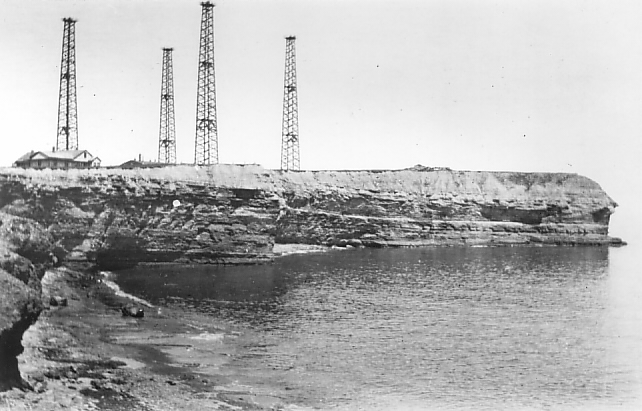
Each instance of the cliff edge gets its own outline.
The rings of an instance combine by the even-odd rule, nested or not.
[[[274,243],[297,243],[326,245],[379,247],[402,246],[546,244],[555,245],[620,245],[623,241],[608,236],[609,218],[617,205],[594,181],[576,174],[460,171],[416,166],[410,169],[389,171],[318,171],[284,172],[253,165],[218,165],[207,167],[178,166],[160,169],[119,170],[43,170],[0,169],[0,211],[33,220],[43,225],[66,251],[68,260],[94,262],[105,268],[116,268],[142,262],[209,263],[235,264],[270,261]]]

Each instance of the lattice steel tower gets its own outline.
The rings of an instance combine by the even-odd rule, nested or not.
[[[299,143],[298,120],[298,103],[297,90],[295,48],[295,36],[286,37],[286,50],[284,92],[283,109],[282,136],[281,165],[281,170],[300,170]]]
[[[158,160],[159,163],[176,164],[176,150],[175,127],[174,96],[173,77],[172,48],[163,48],[163,60],[162,75],[161,96],[159,141]]]
[[[75,26],[76,20],[69,18],[63,18],[64,28],[62,50],[60,85],[58,113],[58,120],[56,150],[78,150],[77,112],[76,87],[76,69],[75,46]]]
[[[195,165],[206,165],[218,163],[218,147],[215,80],[214,55],[214,30],[213,13],[214,5],[210,2],[201,2],[202,10],[200,41],[198,84],[197,105],[195,151]]]

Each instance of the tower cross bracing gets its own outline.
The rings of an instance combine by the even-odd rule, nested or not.
[[[78,145],[77,104],[76,91],[76,68],[75,45],[75,26],[76,20],[69,18],[63,18],[64,25],[61,66],[57,133],[56,150],[78,150]]]
[[[283,107],[282,130],[281,169],[286,171],[291,170],[300,170],[299,143],[297,82],[296,71],[295,36],[286,37],[286,52],[285,69],[284,92]]]
[[[213,13],[214,5],[210,1],[201,3],[202,9],[200,41],[196,124],[195,151],[195,165],[201,165],[218,164],[218,146],[215,79],[214,54],[214,22]]]
[[[175,125],[174,97],[173,76],[172,48],[163,48],[163,59],[161,89],[160,124],[159,138],[158,159],[158,163],[176,164],[176,148]]]

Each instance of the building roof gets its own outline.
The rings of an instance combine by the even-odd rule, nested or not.
[[[144,161],[134,160],[130,160],[117,167],[118,168],[126,169],[139,168],[158,168],[170,166],[174,166],[175,164],[162,163],[156,162]]]
[[[31,151],[25,154],[18,159],[15,163],[27,161],[32,159],[43,160],[68,160],[84,162],[89,162],[94,160],[94,157],[86,150],[62,150],[58,151]],[[85,152],[87,156],[80,158]]]
[[[28,160],[32,157],[35,152],[34,151],[30,151],[25,154],[15,161],[18,162],[23,162]]]

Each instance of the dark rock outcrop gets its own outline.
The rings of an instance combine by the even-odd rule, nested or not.
[[[0,301],[0,392],[13,388],[27,388],[26,383],[22,380],[18,368],[17,356],[21,354],[23,350],[21,342],[22,336],[29,326],[35,322],[42,309],[42,305],[40,301],[40,294],[9,274],[5,270],[0,270],[0,287],[2,294]]]
[[[34,221],[0,213],[0,391],[16,388],[25,388],[29,386],[21,378],[16,357],[24,350],[21,342],[23,333],[36,321],[42,309],[40,280],[46,268],[50,266],[50,253],[53,248],[53,241],[50,235]]]

